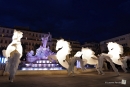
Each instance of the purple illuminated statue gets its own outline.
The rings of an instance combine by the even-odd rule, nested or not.
[[[34,55],[34,51],[32,49],[31,51],[27,53],[27,61],[29,62],[33,62],[40,59],[47,59],[49,55],[51,55],[55,53],[53,52],[49,49],[50,48],[45,46],[47,46],[48,38],[50,37],[50,33],[47,35],[43,35],[45,36],[41,38],[42,40],[42,44],[36,51],[36,55]]]

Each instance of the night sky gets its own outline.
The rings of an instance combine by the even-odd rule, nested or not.
[[[83,42],[88,41],[96,41],[100,42],[100,41],[108,39],[125,34],[126,34],[130,33],[130,0],[0,0],[0,25],[12,28],[15,26],[29,27],[31,31],[39,31],[45,33],[51,32],[53,38],[56,38],[61,37],[67,39],[73,40],[77,40],[83,43]]]

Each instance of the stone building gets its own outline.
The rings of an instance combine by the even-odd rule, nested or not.
[[[22,45],[26,53],[27,52],[31,50],[33,50],[38,47],[42,44],[41,42],[41,40],[42,42],[41,37],[43,37],[47,34],[38,32],[29,31],[22,29],[18,29],[14,28],[17,30],[21,31],[22,33],[23,31],[23,38],[21,40]],[[0,27],[0,48],[2,48],[6,49],[7,46],[11,43],[14,30],[15,29],[10,28],[2,27]],[[47,46],[51,47],[49,48],[53,47],[51,46],[52,44],[51,39],[52,41],[52,35],[50,35]]]

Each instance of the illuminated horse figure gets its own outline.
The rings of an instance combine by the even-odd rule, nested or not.
[[[13,81],[13,79],[16,72],[18,68],[19,62],[20,64],[20,59],[22,56],[22,51],[23,51],[21,43],[21,38],[23,37],[23,33],[20,31],[14,30],[13,37],[12,38],[12,42],[8,45],[7,49],[2,51],[4,56],[9,60],[6,62],[6,64],[5,69],[3,73],[4,75],[4,72],[9,72],[10,76],[9,74],[9,79],[12,83]]]
[[[122,65],[121,66],[125,73],[126,71],[127,73],[126,67],[127,69],[127,62],[126,64],[127,59],[120,59],[121,57],[119,56],[123,54],[123,46],[118,44],[115,42],[109,42],[107,46],[109,51],[108,53],[110,56],[113,62],[118,65]]]
[[[65,39],[59,39],[61,40],[57,40],[56,46],[56,50],[59,51],[57,53],[53,55],[49,55],[48,58],[51,63],[54,59],[55,60],[58,61],[64,68],[68,69],[69,66],[67,61],[65,61],[67,55],[70,54],[71,48],[70,43],[66,41],[63,40]]]
[[[79,55],[82,55],[82,58],[84,66],[87,64],[94,65],[96,66],[96,70],[98,71],[98,74],[101,74],[102,70],[101,72],[99,66],[98,62],[99,64],[99,60],[95,55],[94,56],[95,52],[88,48],[82,48],[81,53],[80,51],[76,53]]]
[[[74,73],[73,69],[74,67],[74,62],[75,64],[76,60],[80,60],[78,61],[83,62],[78,58],[76,56],[69,59],[69,61],[66,61],[67,54],[68,55],[69,55],[71,51],[71,47],[69,42],[68,42],[63,39],[59,39],[61,40],[57,40],[56,46],[56,50],[58,50],[58,52],[56,54],[48,56],[49,61],[52,62],[52,60],[57,60],[62,66],[68,70],[68,75],[72,70],[72,73]]]
[[[63,39],[59,40],[58,39],[56,46],[56,50],[58,50],[57,54],[56,55],[58,61],[61,65],[67,69],[68,69],[69,66],[67,61],[65,61],[67,55],[70,54],[71,50],[71,48],[70,43],[66,41]],[[60,50],[59,51],[59,49],[60,49]]]
[[[96,57],[95,54],[94,56],[95,52],[88,48],[82,48],[82,51],[81,51],[84,64],[84,65],[88,64],[97,66],[96,67],[97,72],[98,70],[98,74],[104,75],[104,72],[102,70],[104,60],[108,60],[106,61],[110,62],[111,65],[113,69],[116,73],[118,75],[119,75],[118,71],[112,61],[108,55],[105,55],[103,52],[100,56]]]
[[[11,57],[10,56],[10,53],[14,51],[15,49],[15,47],[11,45],[16,44],[17,49],[16,49],[20,54],[20,59],[22,56],[23,49],[21,43],[21,38],[23,37],[23,33],[20,31],[14,30],[13,37],[12,38],[12,42],[7,46],[6,50],[3,50],[3,55],[7,58]]]
[[[102,72],[103,63],[104,61],[108,61],[112,67],[114,71],[117,75],[120,75],[117,68],[115,67],[114,63],[113,63],[111,58],[110,58],[109,54],[103,53],[97,57],[99,58],[99,61],[98,65],[99,63],[99,68],[103,76],[104,74],[103,70]]]

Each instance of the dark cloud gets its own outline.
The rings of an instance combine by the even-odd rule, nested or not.
[[[130,0],[0,0],[0,25],[3,26],[12,27],[17,26],[30,27],[31,30],[46,32],[50,32],[53,36],[54,37],[62,37],[66,39],[77,40],[81,42],[88,41],[100,41],[114,37],[125,34],[130,32],[130,15]]]

